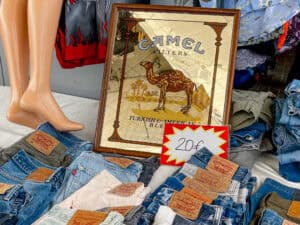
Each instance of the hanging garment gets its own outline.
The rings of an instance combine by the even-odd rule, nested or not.
[[[108,32],[107,27],[107,23],[104,21],[100,21],[96,19],[96,1],[74,0],[65,0],[59,24],[55,47],[56,47],[56,53],[58,60],[63,68],[71,68],[100,63],[104,62],[106,53],[107,35]],[[104,2],[103,0],[98,2]]]
[[[278,48],[278,53],[282,53],[284,52],[292,49],[298,45],[300,41],[300,13],[299,13],[289,21],[289,26],[287,36],[285,42],[281,48]]]
[[[225,2],[225,8],[235,8],[241,10],[241,18],[240,23],[239,38],[238,43],[240,46],[243,45],[252,44],[247,42],[252,42],[255,40],[265,40],[267,35],[267,40],[272,40],[268,36],[275,31],[292,18],[300,12],[300,2],[297,0],[282,1],[278,0],[273,1],[265,0],[229,0]],[[274,35],[270,36],[273,37]]]

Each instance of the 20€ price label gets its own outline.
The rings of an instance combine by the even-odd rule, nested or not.
[[[190,159],[193,154],[205,147],[213,153],[227,159],[228,150],[229,126],[212,126],[192,125],[172,124],[166,123],[165,126],[163,141],[161,159],[160,158],[161,164],[179,166],[183,166],[186,161]]]

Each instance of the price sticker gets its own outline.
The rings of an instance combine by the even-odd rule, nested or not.
[[[172,124],[166,123],[165,126],[163,141],[161,159],[161,164],[171,165],[176,166],[183,166],[185,162],[191,158],[195,153],[205,147],[213,153],[222,157],[223,158],[227,159],[228,149],[229,130],[229,126],[212,126],[192,125]]]

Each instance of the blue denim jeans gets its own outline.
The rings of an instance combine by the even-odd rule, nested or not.
[[[288,84],[284,91],[287,96],[291,95],[292,94],[299,93],[300,95],[300,80],[298,80],[294,79],[291,83]]]
[[[288,187],[284,185],[269,178],[267,178],[264,182],[259,188],[251,197],[249,202],[247,206],[246,216],[245,220],[245,224],[249,223],[253,217],[262,199],[268,194],[272,192],[276,192],[279,196],[286,199],[291,200],[299,201],[300,199],[300,190]]]
[[[261,217],[258,223],[258,225],[282,225],[284,220],[281,216],[280,216],[274,211],[270,209],[266,208],[263,212]]]
[[[294,135],[292,135],[286,127],[282,125],[276,124],[273,129],[272,137],[274,145],[276,146],[278,155],[279,154],[284,154],[293,152],[300,149],[300,144],[297,140]]]
[[[52,179],[56,179],[55,177],[59,176],[63,176],[64,177],[66,169],[64,168],[54,168],[46,165],[40,162],[27,154],[25,151],[21,150],[21,151],[17,152],[12,158],[1,167],[0,168],[0,182],[10,184],[22,184],[26,179],[26,177],[35,171],[40,168],[46,168],[51,169],[53,170],[53,174],[49,176],[47,180],[45,181],[48,181]],[[62,178],[61,183],[63,179],[64,178]]]
[[[143,167],[141,163],[135,162],[127,167],[128,168],[123,168],[117,165],[110,162],[106,161],[102,155],[92,152],[86,151],[88,152],[82,152],[80,156],[78,156],[76,160],[75,159],[67,169],[66,176],[63,186],[64,187],[57,201],[59,202],[63,200],[82,187],[86,184],[97,174],[104,170],[107,170],[118,179],[123,183],[130,182],[137,182],[138,179],[142,171]]]
[[[165,198],[171,197],[163,191],[168,189],[171,195],[174,191],[179,191],[184,188],[184,184],[181,181],[186,177],[183,173],[179,173],[174,176],[167,178],[167,180],[146,199],[143,204],[147,207],[150,207],[143,216],[142,221],[144,222],[141,224],[149,224],[153,219],[156,212],[155,210],[159,208],[156,202],[157,201],[166,205],[167,205],[166,201],[161,200],[162,196]],[[223,195],[219,195],[216,199],[213,200],[212,205],[219,206],[223,208],[222,217],[219,218],[223,221],[231,220],[233,223],[241,219],[244,212],[244,208],[242,204],[236,204],[230,196]]]
[[[234,151],[253,150],[259,150],[260,145],[264,134],[268,129],[267,124],[264,122],[256,122],[250,126],[233,132],[230,136],[230,151]]]
[[[281,124],[293,126],[300,126],[300,95],[299,93],[295,93],[288,96],[284,102],[282,107],[282,111],[281,116],[279,122]]]
[[[279,174],[283,177],[289,181],[294,182],[300,182],[300,172],[299,174],[300,168],[300,162],[293,162],[295,163],[281,164],[280,162],[279,167]]]
[[[275,116],[275,123],[279,123],[282,113],[283,109],[283,105],[285,101],[285,99],[279,98],[275,99],[273,101],[273,113]]]
[[[38,129],[47,133],[61,142],[65,145],[67,149],[66,153],[69,157],[70,155],[71,161],[72,161],[79,156],[81,152],[86,151],[91,151],[93,147],[93,145],[91,142],[82,140],[80,139],[68,132],[62,132],[56,131],[54,127],[50,124],[48,123],[44,123],[38,127]]]
[[[31,224],[37,219],[51,207],[53,202],[54,201],[63,181],[65,169],[61,169],[56,173],[47,181],[43,183],[34,182],[26,181],[22,184],[17,184],[5,192],[4,194],[0,195],[0,214],[7,214],[14,215],[18,219],[17,225],[26,225]]]
[[[168,205],[175,191],[174,189],[166,187],[164,187],[160,189],[160,190],[153,199],[153,200],[148,207],[147,207],[145,212],[141,218],[138,224],[141,225],[149,225],[153,222],[155,215],[158,211],[160,206],[163,205]],[[210,224],[218,224],[220,221],[222,213],[222,207],[219,206],[203,204],[199,213],[198,219],[195,222]]]
[[[187,162],[201,168],[205,169],[210,160],[214,155],[214,154],[204,147],[199,151],[194,154]],[[240,188],[246,187],[251,175],[250,171],[246,168],[242,167],[238,167],[238,169],[237,170],[232,178],[234,180],[238,181],[240,184]]]
[[[289,129],[282,125],[276,124],[273,130],[273,134],[272,135],[273,141],[277,149],[279,164],[279,174],[285,178],[286,179],[293,182],[300,182],[300,175],[299,171],[300,167],[300,143],[295,136],[289,132]],[[298,133],[299,131],[294,130]]]
[[[0,182],[12,184],[21,184],[26,178],[26,177],[39,168],[43,167],[44,168],[48,168],[54,170],[58,169],[57,168],[51,167],[37,160],[29,155],[24,151],[20,149],[10,160],[0,167]]]

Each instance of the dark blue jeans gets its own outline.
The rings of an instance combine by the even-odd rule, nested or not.
[[[238,151],[247,150],[259,150],[260,145],[261,143],[262,137],[264,134],[268,129],[267,124],[264,122],[256,122],[250,126],[233,132],[230,136],[230,143],[231,151],[234,151],[234,148],[237,148]]]

